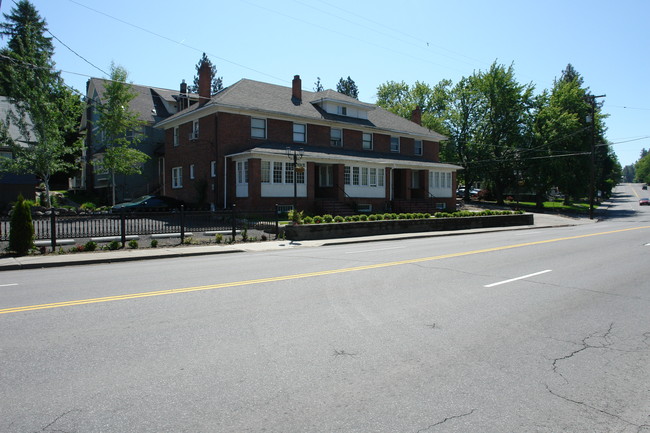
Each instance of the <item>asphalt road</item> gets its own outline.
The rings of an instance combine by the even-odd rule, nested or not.
[[[650,271],[650,207],[639,208],[640,185],[621,186],[604,221],[594,224],[553,229],[505,232],[253,253],[1,273],[0,289],[0,431],[7,432],[639,432],[650,431]]]

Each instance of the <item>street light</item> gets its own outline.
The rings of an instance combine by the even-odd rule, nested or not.
[[[294,212],[297,212],[297,180],[298,166],[297,162],[303,158],[304,154],[304,150],[305,149],[301,148],[297,150],[286,147],[286,154],[288,158],[293,160],[293,183],[294,195],[293,206]]]

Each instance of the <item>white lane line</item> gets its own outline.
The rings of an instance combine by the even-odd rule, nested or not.
[[[545,270],[539,272],[526,275],[519,277],[494,283],[487,285],[483,287],[488,288],[520,280],[539,275],[553,271],[551,270]]]
[[[380,248],[367,250],[355,251],[349,251],[345,253],[347,254],[354,254],[372,252],[383,251],[397,249],[402,249],[405,247],[393,247],[391,248]]]
[[[19,284],[17,283],[13,283],[9,284],[0,284],[0,287],[17,286]]]

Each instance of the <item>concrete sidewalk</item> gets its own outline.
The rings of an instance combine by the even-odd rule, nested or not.
[[[219,244],[139,249],[127,249],[112,251],[101,251],[82,253],[53,254],[16,257],[0,258],[0,271],[81,265],[167,258],[186,257],[202,255],[268,251],[277,251],[300,247],[313,247],[331,245],[432,237],[459,235],[478,233],[535,229],[571,226],[597,222],[586,218],[571,218],[563,216],[544,214],[534,214],[534,225],[509,227],[430,232],[412,233],[333,239],[313,241],[272,241],[226,245]]]

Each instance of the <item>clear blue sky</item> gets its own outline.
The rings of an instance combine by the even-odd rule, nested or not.
[[[305,90],[311,90],[318,76],[326,88],[334,88],[339,78],[349,76],[358,84],[361,101],[375,102],[377,86],[388,81],[423,82],[433,85],[445,78],[455,82],[477,70],[486,70],[494,60],[506,65],[513,64],[519,83],[534,83],[537,92],[550,88],[567,64],[572,63],[595,95],[606,94],[604,112],[609,114],[607,135],[623,166],[635,163],[642,148],[650,148],[650,2],[646,0],[546,0],[542,1],[470,0],[447,1],[407,0],[396,1],[378,0],[258,0],[173,2],[165,0],[32,0],[54,36],[56,65],[69,85],[83,92],[87,78],[107,76],[78,56],[107,72],[112,61],[125,67],[134,83],[177,90],[182,79],[191,82],[195,74],[195,65],[205,50],[216,66],[226,86],[244,78],[289,86],[293,75],[300,74]],[[12,0],[3,0],[0,11],[7,14],[13,5]]]

